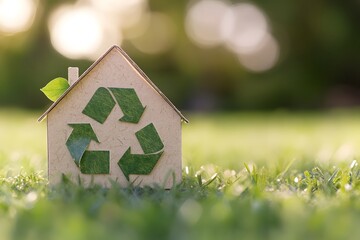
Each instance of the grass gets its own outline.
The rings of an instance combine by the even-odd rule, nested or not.
[[[86,189],[64,178],[62,183],[54,187],[48,187],[46,177],[46,133],[45,124],[36,124],[38,113],[10,110],[1,110],[0,118],[0,239],[189,239],[360,239],[360,169],[358,162],[360,151],[360,111],[338,111],[318,113],[285,113],[287,112],[190,115],[191,123],[183,127],[183,151],[184,157],[183,182],[168,192],[156,186],[152,188],[121,188],[115,184],[107,190],[97,186]]]

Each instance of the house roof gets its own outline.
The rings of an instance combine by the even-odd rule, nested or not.
[[[47,115],[49,113],[56,107],[59,102],[63,100],[68,93],[90,72],[94,67],[104,59],[107,54],[108,54],[114,49],[118,51],[142,77],[146,82],[148,82],[153,89],[170,105],[181,118],[181,120],[187,123],[189,122],[188,120],[175,106],[160,90],[149,78],[138,66],[126,53],[123,49],[116,45],[114,45],[111,47],[100,57],[80,76],[61,96],[41,115],[38,120],[39,122],[43,120]]]

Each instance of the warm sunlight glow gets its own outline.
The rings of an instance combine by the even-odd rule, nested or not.
[[[121,33],[116,25],[108,24],[106,24],[106,20],[104,23],[103,21],[103,36],[107,37],[103,37],[101,43],[97,48],[93,48],[91,52],[90,50],[87,55],[87,58],[91,60],[95,60],[105,52],[107,51],[109,47],[115,44],[120,45],[121,45],[123,37]]]
[[[169,49],[169,48],[173,46],[175,35],[175,30],[174,32],[175,25],[172,20],[166,15],[162,13],[151,13],[149,15],[147,28],[144,33],[140,36],[136,38],[131,39],[131,41],[136,48],[142,52],[149,54],[157,54],[162,53]]]
[[[254,4],[245,2],[231,5],[218,0],[199,0],[188,9],[185,21],[185,29],[188,36],[192,41],[201,47],[214,47],[220,45],[225,46],[228,50],[237,55],[242,65],[250,71],[259,72],[265,71],[270,69],[277,63],[279,56],[279,46],[276,40],[271,33],[268,20],[264,12]]]
[[[235,5],[228,11],[222,24],[222,33],[226,41],[226,46],[232,51],[236,53],[244,54],[249,53],[257,49],[263,40],[266,35],[268,31],[268,24],[266,18],[264,14],[259,8],[252,4],[248,3],[241,3],[236,5]]]
[[[106,13],[108,17],[116,18],[119,23],[120,23],[122,28],[128,28],[136,25],[139,21],[142,15],[145,11],[147,6],[147,0],[90,0],[93,6],[99,11],[103,13]]]
[[[0,0],[0,32],[7,34],[13,34],[25,31],[29,29],[33,23],[36,12],[37,4],[34,0]]]
[[[221,34],[222,23],[225,16],[229,9],[228,5],[223,2],[215,0],[203,0],[198,2],[191,6],[186,16],[185,23],[186,32],[190,39],[195,43],[201,46],[210,47],[218,45],[222,43],[223,38]]]
[[[71,7],[67,6],[59,9],[55,12],[52,15],[49,22],[49,26],[51,41],[55,49],[66,57],[75,59],[82,58],[88,58],[99,49],[104,38],[105,31],[100,18],[92,9],[85,7]]]
[[[90,0],[94,5],[96,7],[102,10],[111,12],[111,11],[115,12],[119,12],[126,11],[133,8],[137,7],[140,5],[145,3],[147,1],[141,0]]]
[[[277,41],[269,34],[267,34],[259,45],[259,47],[254,51],[248,54],[240,54],[239,59],[242,65],[246,68],[251,71],[258,72],[262,72],[270,69],[274,67],[274,65],[278,62],[279,56],[279,47]]]

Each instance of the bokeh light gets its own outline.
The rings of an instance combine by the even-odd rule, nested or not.
[[[37,8],[37,1],[33,0],[0,0],[0,32],[11,35],[16,33],[25,31],[29,29],[32,25],[34,20]]]
[[[109,47],[115,44],[120,45],[121,45],[123,38],[123,36],[117,25],[111,24],[107,24],[107,21],[102,21],[102,33],[103,33],[101,42],[97,47],[92,49],[92,51],[89,51],[87,55],[88,59],[93,60],[95,60],[105,52],[109,49]]]
[[[240,3],[230,8],[223,20],[222,25],[222,33],[225,39],[225,43],[228,48],[232,51],[240,54],[245,53],[245,54],[257,49],[266,35],[268,30],[268,26],[266,18],[263,12],[259,8],[252,4],[248,3]]]
[[[114,24],[115,20],[117,24],[121,24],[121,28],[130,28],[136,25],[140,20],[147,8],[147,0],[90,0],[95,9],[104,14],[106,14],[106,18],[112,18]]]
[[[57,51],[68,58],[77,59],[84,59],[95,60],[113,44],[121,45],[123,38],[129,34],[129,38],[137,38],[144,34],[150,35],[146,32],[149,24],[147,16],[147,0],[132,0],[128,1],[122,0],[78,0],[74,5],[63,5],[57,8],[51,15],[48,25],[52,44]],[[158,28],[150,30],[157,32],[158,36],[151,36],[150,43],[145,43],[140,41],[135,45],[144,52],[161,52],[161,49],[167,48],[169,40],[169,30],[163,31],[170,23],[156,21],[156,17],[149,19],[155,22],[155,24],[159,24]],[[161,47],[155,45],[152,40],[165,44]],[[152,45],[151,49],[146,45]]]
[[[143,0],[90,0],[93,5],[97,8],[103,11],[108,12],[120,13],[123,12],[136,8],[145,3],[145,1]]]
[[[87,58],[99,48],[104,38],[105,32],[100,18],[96,12],[92,9],[87,7],[64,6],[59,8],[52,14],[49,22],[49,26],[51,41],[56,50],[68,58]]]
[[[218,0],[200,0],[191,5],[188,10],[185,21],[185,29],[188,36],[195,44],[201,47],[214,47],[219,45],[223,45],[231,52],[237,55],[242,65],[247,69],[251,71],[260,72],[271,69],[277,63],[279,56],[279,46],[275,38],[271,35],[269,22],[264,12],[257,6],[249,2],[245,2],[232,5]]]
[[[135,47],[139,50],[144,53],[151,54],[159,54],[165,52],[173,46],[175,37],[175,25],[171,19],[167,15],[160,13],[152,12],[154,13],[149,13],[148,20],[148,24],[147,28],[143,34],[138,37],[131,39],[131,41]]]
[[[133,39],[137,38],[141,36],[147,31],[148,27],[149,27],[151,14],[148,13],[150,12],[144,12],[139,20],[136,25],[135,25],[130,28],[126,27],[122,29],[124,34],[124,38],[129,39]]]
[[[223,33],[223,21],[226,14],[229,10],[229,6],[225,3],[220,1],[212,0],[204,0],[197,2],[191,6],[186,16],[185,23],[186,32],[190,39],[200,46],[209,47],[215,46],[221,44],[223,40],[222,31]]]
[[[246,54],[239,54],[239,59],[241,64],[246,68],[251,71],[258,72],[262,72],[271,69],[277,62],[279,58],[279,46],[276,40],[268,33],[259,44],[258,48],[250,53]]]

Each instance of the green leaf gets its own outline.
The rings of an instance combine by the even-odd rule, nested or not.
[[[52,101],[55,102],[70,86],[68,82],[65,78],[64,78],[59,77],[52,80],[44,87],[40,89],[45,95],[47,97]]]

